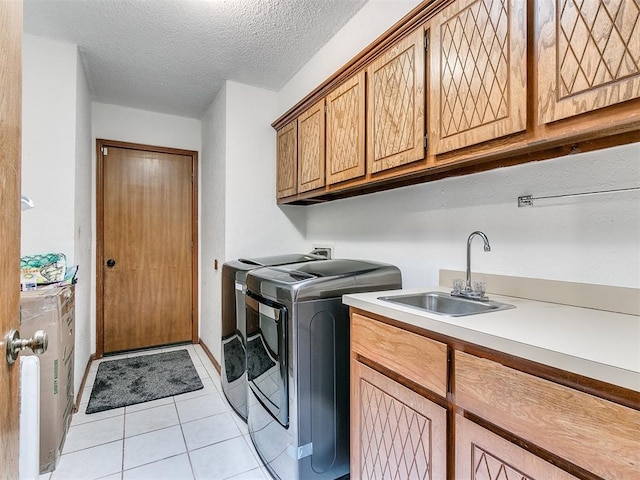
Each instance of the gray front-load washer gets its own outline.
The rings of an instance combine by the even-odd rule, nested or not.
[[[341,478],[349,474],[349,310],[342,302],[342,294],[402,288],[401,273],[396,266],[360,260],[328,260],[276,267],[267,267],[251,270],[247,276],[246,319],[248,348],[247,353],[248,403],[248,426],[255,448],[272,475],[283,480],[320,480]]]

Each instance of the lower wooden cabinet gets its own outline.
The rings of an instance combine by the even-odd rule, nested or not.
[[[443,398],[446,398],[448,360],[447,359],[447,346],[442,343],[372,319],[358,314],[353,314],[351,320],[352,347],[353,351],[382,366],[428,389]]]
[[[385,322],[383,318],[354,309],[351,313],[351,479],[391,479],[508,480],[636,479],[640,470],[640,408],[640,393],[624,391],[623,403],[607,398],[607,390],[584,378],[579,380],[589,388],[590,393],[562,384],[567,372],[550,373],[546,368],[543,379],[537,365],[515,357],[488,351],[455,339],[445,339],[428,331],[407,331],[395,321]]]
[[[455,383],[456,405],[511,433],[555,454],[573,464],[600,477],[615,480],[625,480],[640,472],[640,415],[638,411],[506,366],[488,359],[455,351]]]
[[[446,476],[446,410],[438,405],[356,360],[352,360],[351,413],[351,479],[415,479],[444,480]]]
[[[541,479],[552,480],[577,480],[577,478],[558,468],[525,450],[459,415],[456,414],[455,464],[456,479],[465,480],[500,480],[504,479],[535,480]]]

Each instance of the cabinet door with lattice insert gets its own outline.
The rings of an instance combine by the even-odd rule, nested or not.
[[[537,3],[536,27],[536,55],[538,82],[538,123],[543,124],[640,97],[640,2],[636,0],[550,0]]]
[[[365,73],[362,71],[344,83],[326,97],[326,162],[327,174],[326,183],[330,185],[362,176],[365,172]]]
[[[294,120],[277,131],[277,199],[291,196],[297,194],[297,120]]]
[[[399,41],[367,68],[367,168],[370,173],[375,173],[423,159],[424,155],[424,108],[425,104],[424,91],[425,68],[424,63],[424,33],[421,28]]]
[[[446,476],[446,410],[411,390],[357,361],[352,360],[351,405],[351,477],[362,480],[385,479],[403,480],[408,479],[444,480]]]
[[[455,442],[455,478],[469,480],[503,480],[507,479],[528,480],[577,480],[577,478],[545,461],[533,454],[459,415],[456,415]]]
[[[434,17],[429,31],[430,90],[429,103],[430,121],[430,143],[435,154],[444,153],[525,130],[526,126],[527,80],[527,65],[526,2],[519,0],[459,0]]]
[[[321,187],[325,185],[325,122],[324,99],[312,106],[298,117],[298,193],[309,191]]]

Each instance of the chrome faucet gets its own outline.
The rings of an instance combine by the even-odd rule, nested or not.
[[[454,289],[451,295],[461,296],[474,299],[486,299],[483,285],[474,291],[471,282],[471,244],[473,239],[476,235],[481,237],[484,242],[484,251],[488,253],[491,249],[488,238],[482,231],[473,231],[468,238],[467,245],[466,283],[464,289]]]

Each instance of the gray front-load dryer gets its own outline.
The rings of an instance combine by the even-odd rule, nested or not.
[[[252,346],[247,352],[248,404],[248,426],[255,448],[272,475],[283,480],[320,480],[341,478],[349,474],[349,308],[342,303],[342,294],[401,288],[401,274],[397,267],[375,262],[355,260],[327,260],[320,262],[261,268],[250,271],[247,276],[246,318],[247,340]]]
[[[222,267],[222,305],[221,382],[224,394],[235,412],[245,421],[247,416],[246,404],[247,400],[246,365],[246,352],[247,346],[245,312],[246,275],[250,270],[261,267],[325,260],[327,256],[314,252],[307,254],[286,254],[261,258],[241,259],[224,263]]]

